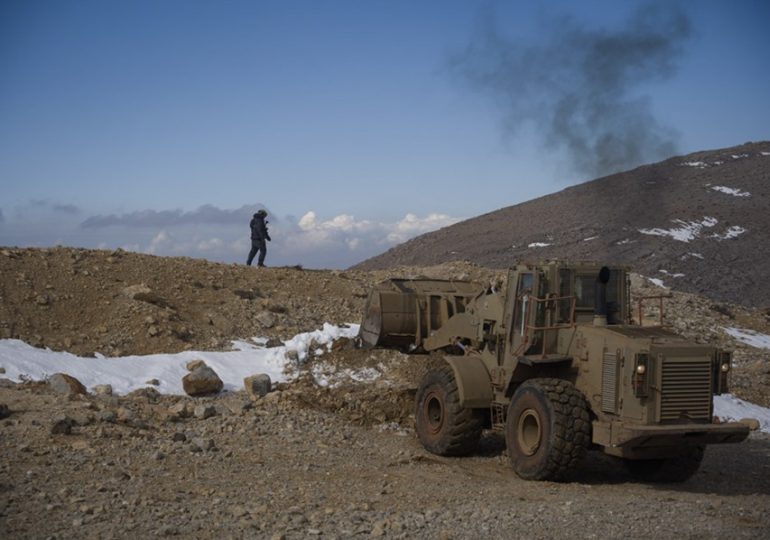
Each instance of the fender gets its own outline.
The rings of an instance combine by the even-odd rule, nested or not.
[[[490,375],[485,365],[479,356],[471,355],[469,356],[445,356],[444,359],[452,368],[457,382],[460,405],[465,408],[489,408],[493,400],[493,394]]]

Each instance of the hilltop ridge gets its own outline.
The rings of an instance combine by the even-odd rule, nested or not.
[[[770,142],[764,141],[728,148],[703,151],[676,157],[566,188],[556,193],[504,208],[419,236],[352,267],[357,270],[383,269],[401,265],[424,266],[456,260],[464,260],[494,268],[505,268],[519,261],[533,261],[556,258],[590,260],[629,265],[634,271],[657,280],[676,290],[701,294],[718,301],[728,301],[755,307],[770,307],[770,250],[767,243],[770,226]]]

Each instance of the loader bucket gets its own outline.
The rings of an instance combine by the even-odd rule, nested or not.
[[[365,347],[381,347],[411,350],[420,346],[423,339],[446,322],[453,314],[463,312],[468,301],[480,292],[481,286],[472,282],[422,279],[393,279],[378,284],[369,295],[360,329],[359,335]]]

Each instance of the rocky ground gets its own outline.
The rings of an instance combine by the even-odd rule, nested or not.
[[[481,450],[471,457],[449,459],[428,454],[420,447],[411,429],[391,421],[363,423],[353,403],[356,391],[350,391],[350,410],[332,411],[310,405],[301,385],[274,392],[256,403],[237,393],[204,399],[163,396],[141,391],[130,396],[67,398],[53,393],[45,384],[27,384],[0,389],[0,398],[14,412],[2,424],[0,476],[0,536],[7,538],[129,538],[175,536],[190,538],[496,538],[526,537],[531,538],[765,538],[770,527],[770,437],[756,434],[738,446],[710,446],[700,472],[684,485],[663,487],[636,483],[615,460],[591,453],[569,483],[529,482],[518,479],[506,465],[503,442],[494,435],[486,436]],[[213,406],[213,412],[202,413],[200,404]],[[60,429],[65,418],[70,430]]]
[[[439,359],[387,351],[364,351],[341,348],[308,363],[302,376],[257,400],[240,391],[204,398],[159,395],[152,387],[126,396],[97,395],[67,396],[40,382],[0,384],[0,479],[0,538],[131,538],[149,536],[289,538],[326,537],[452,538],[693,537],[765,538],[770,527],[770,437],[755,432],[745,443],[709,447],[702,468],[693,479],[676,487],[635,483],[618,462],[593,452],[568,483],[522,482],[507,467],[503,441],[493,433],[486,434],[480,451],[468,458],[441,458],[424,452],[413,433],[412,399],[422,372]],[[192,260],[70,249],[0,249],[0,336],[83,354],[98,352],[108,355],[228,348],[229,340],[259,335],[282,340],[329,322],[358,322],[369,286],[389,276],[468,278],[484,283],[500,273],[463,263],[373,272],[308,271],[297,268],[257,269]],[[734,393],[768,407],[769,366],[766,352],[739,344],[720,329],[730,325],[770,334],[766,313],[676,292],[668,302],[666,323],[691,338],[735,348]],[[383,375],[371,382],[342,381],[335,387],[319,387],[308,373],[374,367]],[[660,293],[647,279],[633,278],[641,294]]]

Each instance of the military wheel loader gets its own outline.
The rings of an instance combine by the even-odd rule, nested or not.
[[[585,263],[550,262],[539,264],[519,264],[508,271],[506,292],[461,281],[390,279],[370,292],[359,336],[364,346],[394,348],[412,352],[445,351],[443,367],[426,372],[416,393],[415,426],[420,441],[428,451],[441,455],[466,455],[474,450],[485,427],[504,432],[510,465],[522,479],[561,480],[573,469],[591,446],[625,461],[631,473],[645,481],[677,482],[686,480],[697,471],[707,444],[740,442],[749,435],[749,423],[717,421],[713,413],[713,395],[727,392],[727,377],[731,367],[731,353],[708,345],[692,343],[663,327],[662,300],[659,324],[643,325],[642,298],[636,314],[631,304],[628,268]]]

